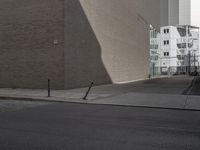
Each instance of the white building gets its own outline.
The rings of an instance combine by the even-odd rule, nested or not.
[[[150,33],[150,75],[153,76],[160,75],[161,71],[160,65],[161,67],[160,54],[160,34],[155,28],[151,28]]]
[[[160,36],[160,47],[161,65],[161,71],[164,72],[168,72],[170,68],[172,70],[170,71],[176,72],[177,61],[177,57],[176,49],[177,51],[176,40],[179,37],[176,27],[170,26],[164,26],[166,27],[161,27]]]
[[[161,27],[160,34],[160,42],[161,72],[164,73],[172,73],[170,74],[179,73],[185,73],[189,71],[193,68],[194,70],[195,66],[199,66],[199,28],[197,27],[190,26],[186,25],[182,26],[178,25],[180,26],[169,26]]]
[[[200,1],[198,0],[161,0],[161,13],[160,17],[161,21],[161,26],[168,26],[185,25],[190,25],[200,27]]]
[[[188,68],[191,69],[190,66],[199,66],[198,62],[199,62],[199,34],[198,29],[200,26],[200,0],[161,0],[161,13],[160,17],[161,21],[161,26],[165,26],[161,28],[160,46],[161,48],[161,57],[162,64],[161,62],[162,71],[169,71],[168,69],[173,72],[178,71],[184,70],[188,71]],[[187,33],[186,30],[190,30]],[[197,59],[197,61],[194,60]]]

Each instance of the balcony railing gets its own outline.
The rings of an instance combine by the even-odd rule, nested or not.
[[[178,49],[177,51],[177,55],[186,55],[186,51],[183,49]]]
[[[185,61],[180,60],[178,61],[177,62],[177,66],[186,66],[186,65]]]

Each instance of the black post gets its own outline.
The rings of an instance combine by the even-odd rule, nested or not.
[[[195,66],[196,68],[196,54],[194,52],[194,68],[196,72]]]
[[[155,77],[155,63],[153,63],[153,77]]]
[[[191,70],[191,55],[189,50],[189,65],[188,72],[190,76]]]
[[[87,100],[87,97],[94,83],[92,82],[89,87],[84,97],[83,96],[83,100]]]
[[[48,79],[48,97],[50,97],[51,96],[50,91],[51,90],[50,83],[50,79]]]

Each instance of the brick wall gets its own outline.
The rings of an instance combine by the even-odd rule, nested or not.
[[[47,84],[47,79],[49,78],[52,80],[53,88],[64,88],[64,77],[63,62],[64,60],[63,53],[63,2],[60,0],[2,0],[0,2],[0,71],[0,87],[25,88],[45,88]],[[58,39],[58,44],[54,46],[53,41]]]

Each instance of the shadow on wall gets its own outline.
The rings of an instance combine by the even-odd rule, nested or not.
[[[105,68],[101,58],[101,47],[99,43],[84,11],[79,1],[80,0],[65,0],[65,12],[64,16],[65,24],[65,49],[64,47],[65,55],[65,88],[72,88],[83,87],[88,86],[93,81],[96,85],[103,84],[112,83],[108,73]]]

